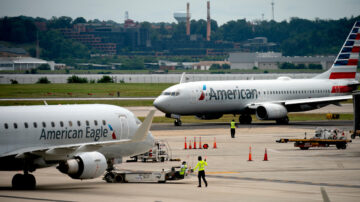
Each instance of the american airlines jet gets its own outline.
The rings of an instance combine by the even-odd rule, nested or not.
[[[74,179],[91,179],[101,176],[107,169],[108,173],[105,177],[112,177],[110,172],[113,168],[113,160],[125,156],[130,156],[146,152],[154,146],[154,139],[149,130],[155,110],[150,111],[148,115],[142,123],[129,111],[123,108],[117,106],[109,105],[87,104],[89,105],[66,105],[22,106],[18,106],[0,107],[0,171],[24,170],[24,174],[16,174],[12,180],[12,185],[14,189],[34,189],[36,185],[36,181],[33,175],[28,173],[40,168],[56,165],[58,170]]]
[[[155,107],[165,113],[167,117],[176,119],[174,123],[177,126],[181,125],[181,116],[186,115],[194,115],[199,118],[204,120],[221,118],[224,114],[240,114],[239,122],[245,124],[250,124],[252,121],[251,114],[256,114],[257,118],[261,120],[275,120],[280,124],[287,124],[289,121],[287,113],[311,110],[323,107],[330,104],[339,104],[340,101],[351,99],[351,93],[360,83],[355,80],[360,48],[360,20],[354,24],[333,65],[329,70],[310,79],[292,79],[288,77],[280,77],[275,80],[244,80],[222,81],[205,81],[182,83],[183,77],[179,84],[167,88],[154,102]]]

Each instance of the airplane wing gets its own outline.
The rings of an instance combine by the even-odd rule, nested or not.
[[[312,98],[301,99],[285,100],[281,100],[268,102],[264,102],[254,103],[248,104],[248,108],[251,109],[255,109],[259,106],[263,104],[268,103],[281,104],[287,106],[295,105],[308,104],[326,104],[326,103],[330,104],[334,104],[341,101],[345,101],[351,99],[352,99],[352,95],[347,95],[343,96],[332,96],[328,97]]]
[[[41,156],[48,160],[63,160],[67,159],[71,156],[83,152],[90,152],[99,150],[100,148],[112,145],[143,141],[147,137],[152,121],[153,117],[155,113],[155,110],[151,110],[141,125],[139,126],[132,139],[127,139],[107,141],[93,142],[82,143],[61,145],[51,146],[47,146],[27,148],[17,150],[2,154],[0,157],[9,156],[15,155],[16,158],[23,158],[35,156]]]

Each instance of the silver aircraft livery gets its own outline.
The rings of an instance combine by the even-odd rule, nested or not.
[[[167,117],[176,119],[174,123],[177,126],[181,125],[181,116],[186,115],[194,115],[201,119],[217,119],[223,116],[223,114],[240,114],[239,122],[245,124],[250,124],[252,120],[251,114],[256,114],[256,117],[261,120],[275,120],[280,124],[287,124],[289,121],[287,113],[311,110],[323,107],[332,104],[338,105],[340,101],[351,99],[351,93],[360,83],[355,79],[359,56],[360,46],[360,21],[357,21],[352,28],[335,61],[329,70],[310,79],[292,79],[288,77],[280,77],[275,80],[243,80],[221,81],[204,81],[183,83],[183,75],[179,84],[170,87],[163,91],[161,95],[154,101],[154,106],[161,111],[165,113]]]
[[[55,105],[33,106],[18,106],[0,107],[0,171],[24,170],[24,174],[17,174],[13,177],[12,184],[13,188],[18,189],[34,189],[36,185],[35,177],[29,173],[41,168],[57,165],[58,170],[74,179],[92,179],[98,177],[107,171],[105,178],[113,177],[110,172],[113,168],[114,160],[127,156],[137,155],[145,152],[154,146],[154,139],[149,130],[155,110],[150,111],[148,115],[142,123],[136,118],[132,112],[118,106],[97,104],[87,104],[85,105]]]

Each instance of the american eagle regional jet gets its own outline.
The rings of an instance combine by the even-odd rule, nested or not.
[[[339,104],[340,101],[351,99],[351,93],[360,84],[356,79],[356,73],[359,56],[360,46],[360,21],[357,21],[352,28],[333,65],[329,70],[310,79],[292,79],[288,77],[280,77],[275,80],[243,80],[221,81],[204,81],[184,83],[182,78],[179,84],[167,88],[154,102],[155,107],[165,113],[167,117],[175,119],[175,126],[181,125],[181,116],[186,115],[194,115],[199,118],[204,120],[221,118],[224,114],[240,114],[239,122],[243,124],[250,124],[252,121],[251,114],[256,114],[257,118],[261,120],[275,120],[280,124],[287,124],[289,121],[287,114],[289,112],[297,112],[311,110],[323,107],[332,104]]]
[[[55,105],[33,106],[18,106],[0,107],[0,171],[24,170],[24,174],[16,174],[12,180],[12,185],[14,189],[34,189],[36,185],[35,177],[28,172],[33,172],[37,169],[57,165],[58,170],[74,179],[92,179],[100,176],[107,170],[106,178],[113,177],[110,172],[113,168],[114,160],[125,156],[130,156],[140,154],[145,152],[154,146],[154,139],[149,130],[155,110],[150,111],[143,123],[135,117],[133,113],[121,107],[111,105],[89,104],[85,105]]]

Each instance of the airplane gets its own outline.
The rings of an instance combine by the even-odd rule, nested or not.
[[[0,171],[17,171],[22,170],[25,174],[15,174],[12,180],[12,185],[13,189],[36,189],[36,178],[30,173],[39,168],[43,168],[57,165],[58,170],[74,179],[92,179],[98,177],[107,171],[105,177],[109,178],[113,177],[110,171],[114,169],[113,165],[115,160],[125,156],[137,155],[146,152],[154,146],[154,139],[149,130],[151,125],[155,110],[151,110],[145,119],[142,123],[133,113],[124,108],[112,105],[98,104],[84,104],[80,105],[49,105],[27,106],[12,106],[0,107]]]
[[[166,117],[175,119],[174,126],[181,126],[181,116],[194,115],[198,118],[205,120],[221,118],[225,114],[240,114],[239,120],[240,124],[251,124],[252,120],[251,114],[256,114],[256,117],[261,120],[275,120],[279,124],[288,124],[289,120],[287,116],[288,112],[296,112],[312,110],[332,104],[339,105],[340,101],[351,99],[351,92],[356,89],[359,83],[356,79],[356,73],[360,48],[360,21],[357,21],[352,28],[335,61],[330,69],[310,79],[292,79],[289,77],[280,77],[275,80],[242,80],[220,81],[201,81],[184,83],[184,73],[179,83],[164,90],[161,95],[156,98],[153,104],[156,108],[165,113]]]

